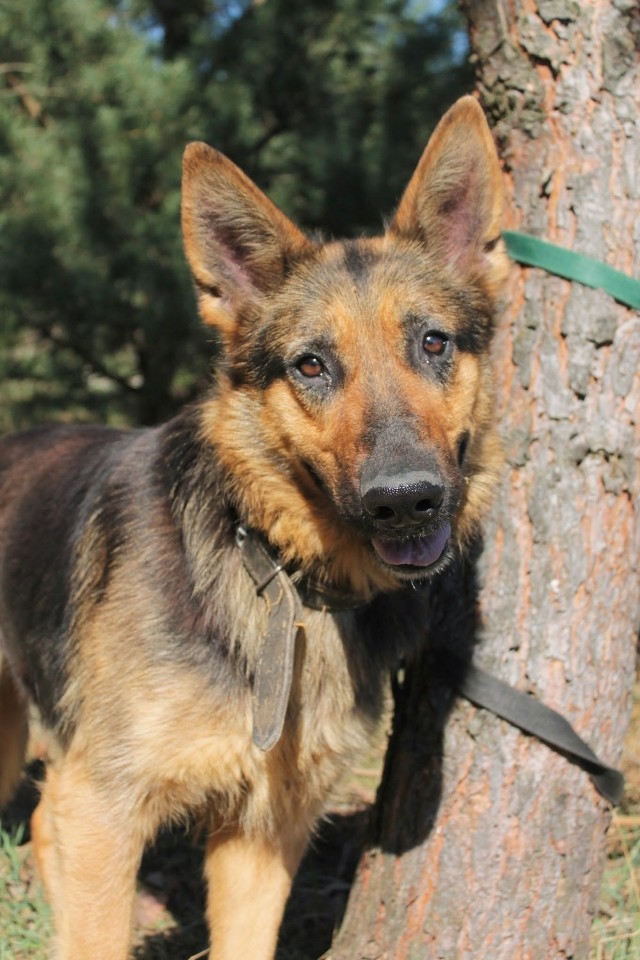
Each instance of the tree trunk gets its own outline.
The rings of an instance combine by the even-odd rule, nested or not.
[[[640,322],[637,314],[595,290],[514,264],[507,297],[508,306],[496,343],[497,414],[502,424],[506,456],[505,483],[486,522],[483,552],[434,588],[433,640],[421,662],[409,666],[396,692],[396,716],[376,811],[373,843],[361,862],[344,922],[331,953],[332,960],[548,960],[587,957],[590,925],[599,892],[609,811],[585,773],[545,745],[453,696],[438,678],[438,646],[454,648],[513,685],[530,692],[564,714],[606,763],[618,763],[629,715],[640,604],[639,571]],[[636,0],[466,0],[483,104],[492,120],[505,166],[510,226],[592,256],[637,277],[640,236],[639,12]]]

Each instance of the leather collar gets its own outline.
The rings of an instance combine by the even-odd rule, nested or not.
[[[281,572],[289,577],[304,606],[316,610],[335,612],[353,609],[364,605],[370,601],[365,601],[355,593],[347,590],[342,590],[320,583],[305,575],[297,575],[296,570],[290,573],[263,536],[258,531],[240,524],[236,528],[236,542],[242,553],[244,565],[256,583],[256,591],[259,595],[271,580]],[[264,572],[263,581],[258,582],[251,571],[259,567]]]
[[[296,638],[302,623],[302,607],[330,612],[349,610],[363,605],[363,601],[350,593],[327,587],[302,576],[295,584],[281,560],[275,555],[259,532],[238,525],[235,541],[241,551],[244,566],[254,583],[257,594],[266,600],[268,613],[267,631],[262,641],[253,679],[253,741],[263,752],[272,749],[278,742],[282,734],[292,683]]]

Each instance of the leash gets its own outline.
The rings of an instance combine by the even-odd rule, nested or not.
[[[600,794],[613,805],[619,805],[624,791],[624,776],[620,771],[603,763],[587,744],[576,732],[566,718],[531,695],[515,689],[487,672],[447,651],[439,651],[440,667],[444,681],[466,699],[475,705],[489,711],[526,733],[534,736],[586,771]]]
[[[253,741],[263,752],[272,749],[281,738],[291,689],[296,639],[304,606],[329,612],[353,609],[364,604],[352,594],[330,589],[304,578],[294,585],[283,564],[268,546],[264,538],[256,531],[239,526],[236,541],[241,551],[244,565],[254,583],[257,595],[263,597],[268,607],[268,623],[255,671],[253,686]],[[447,651],[439,650],[437,669],[443,682],[476,706],[487,710],[526,733],[535,737],[586,771],[600,794],[613,805],[619,804],[624,790],[624,778],[621,772],[603,763],[563,716],[531,695],[517,690],[478,667]]]

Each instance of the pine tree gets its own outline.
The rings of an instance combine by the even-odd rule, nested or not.
[[[0,7],[0,34],[3,39],[0,110],[1,409],[0,430],[58,417],[149,423],[162,419],[192,395],[205,378],[212,351],[198,327],[179,234],[180,155],[188,140],[203,139],[229,154],[303,226],[341,233],[378,229],[381,213],[391,209],[435,119],[469,80],[466,67],[455,61],[456,24],[448,11],[435,19],[409,0],[340,0],[300,4],[291,0],[213,4],[210,0],[9,0]]]

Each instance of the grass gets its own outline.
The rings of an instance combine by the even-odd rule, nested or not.
[[[326,825],[310,852],[297,879],[292,905],[285,917],[278,960],[317,960],[330,945],[333,929],[342,916],[364,833],[366,819],[362,808],[373,799],[380,763],[380,755],[367,758],[365,768],[355,771],[349,800]],[[142,864],[136,914],[135,960],[203,960],[207,956],[203,906],[204,893],[200,879],[202,850],[185,842],[184,835],[168,833],[146,854]],[[636,688],[634,715],[626,744],[624,766],[628,784],[624,805],[614,816],[608,836],[608,856],[597,914],[593,923],[589,960],[640,960],[640,683]],[[26,787],[20,820],[20,800],[9,808],[9,828],[0,828],[0,960],[47,960],[50,955],[51,921],[37,882],[24,813],[34,804],[34,792]]]
[[[51,932],[49,912],[34,876],[30,845],[25,843],[25,829],[23,824],[11,831],[0,828],[0,960],[45,960],[49,956],[48,947]]]
[[[592,929],[592,947],[590,960],[640,960],[640,680],[634,691],[634,704],[630,728],[626,739],[623,766],[627,782],[623,807],[614,816],[608,836],[608,858],[602,885],[598,910]]]
[[[609,853],[601,890],[598,914],[593,923],[591,960],[640,960],[640,813],[636,815],[624,814],[614,816],[608,839]]]

